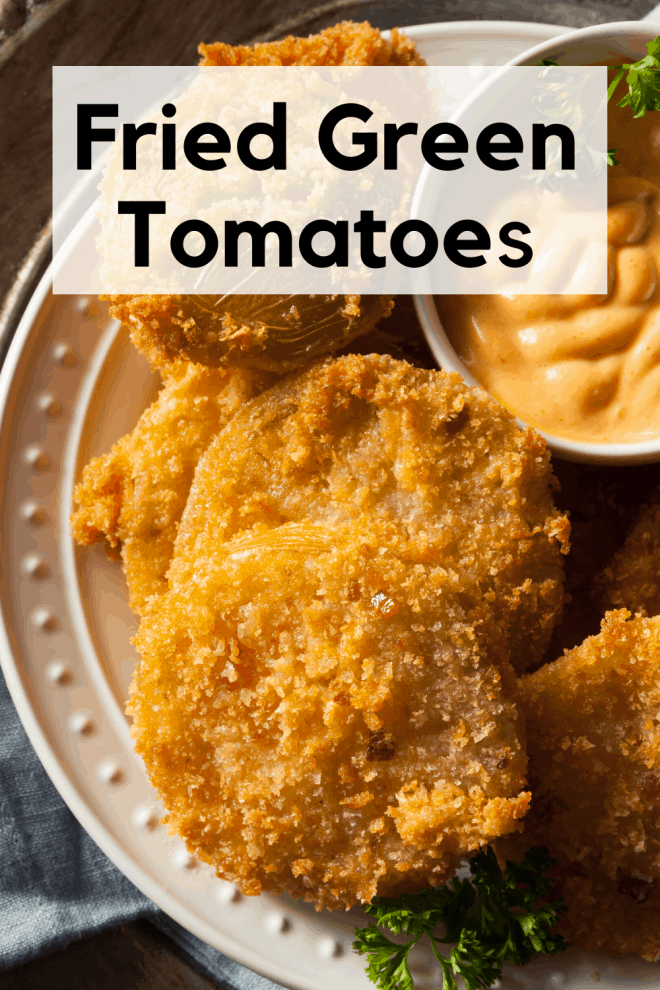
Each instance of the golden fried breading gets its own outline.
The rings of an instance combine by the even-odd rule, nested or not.
[[[496,611],[507,630],[513,668],[519,673],[541,661],[562,607],[563,555],[568,549],[569,524],[565,516],[554,508],[551,491],[554,484],[547,447],[533,429],[521,433],[503,408],[479,389],[461,389],[455,394],[454,406],[437,438],[429,435],[430,423],[438,419],[431,408],[424,410],[430,422],[417,425],[407,438],[412,449],[417,431],[436,449],[433,496],[438,501],[429,519],[446,529],[442,540],[455,564],[464,570],[466,579],[479,583],[489,607]],[[314,389],[324,390],[324,378],[339,374],[331,369],[355,369],[358,376],[368,376],[370,366],[397,368],[388,376],[414,374],[406,361],[394,361],[386,355],[349,356],[317,366],[322,370],[304,377],[305,371],[282,382],[280,391],[271,395],[274,404],[288,381],[295,397],[299,380],[306,382],[305,402],[314,409]],[[375,450],[371,463],[365,450],[360,466],[364,483],[381,486],[380,474],[384,470]],[[476,472],[479,451],[484,459],[481,494],[467,491],[466,475]],[[451,380],[444,376],[420,370],[416,371],[431,390]],[[255,493],[265,483],[265,474],[260,464],[252,482]],[[412,460],[423,457],[422,449],[409,455]],[[259,406],[254,417],[262,416]],[[243,418],[235,426],[240,431]]]
[[[263,372],[214,370],[189,362],[176,362],[168,367],[164,385],[156,400],[142,415],[134,430],[116,443],[109,454],[95,458],[84,468],[82,479],[75,491],[77,507],[72,516],[72,532],[79,544],[91,544],[105,539],[109,550],[120,547],[128,585],[130,605],[140,613],[148,597],[167,589],[165,576],[171,560],[176,532],[192,482],[194,469],[201,455],[216,434],[243,404],[276,380],[276,376]]]
[[[600,633],[554,662],[520,680],[519,703],[526,718],[532,804],[522,835],[501,841],[502,852],[517,859],[531,846],[546,845],[559,862],[553,871],[570,910],[558,927],[571,943],[615,955],[633,951],[653,959],[660,951],[660,912],[655,918],[635,906],[652,895],[655,904],[659,899],[654,884],[660,877],[660,617],[631,619],[627,609],[608,613]]]
[[[604,608],[628,608],[633,612],[652,616],[660,613],[660,489],[656,494],[652,503],[641,511],[623,546],[615,555],[596,580],[596,588]]]
[[[240,411],[214,441],[200,461],[178,535],[169,577],[170,589],[144,617],[136,642],[142,655],[129,704],[136,746],[169,814],[170,825],[200,856],[246,893],[283,890],[331,909],[447,879],[461,855],[517,827],[526,809],[524,742],[515,702],[516,681],[508,662],[511,625],[532,626],[521,615],[553,610],[534,583],[538,571],[561,590],[559,544],[567,525],[551,504],[549,458],[538,435],[519,430],[511,416],[480,389],[468,389],[456,375],[418,369],[388,356],[351,356],[325,360],[275,386]]]
[[[276,372],[284,372],[300,367],[311,359],[343,347],[360,334],[368,332],[378,320],[391,312],[393,304],[391,297],[372,295],[325,296],[287,295],[278,296],[248,295],[134,295],[102,297],[110,300],[110,314],[129,328],[132,342],[156,366],[162,366],[180,357],[214,367],[230,363]]]
[[[392,310],[392,298],[385,295],[275,295],[214,296],[192,295],[110,295],[110,313],[129,327],[134,344],[157,366],[182,356],[215,367],[228,359],[275,372],[289,372],[316,357],[336,351],[370,329]],[[200,45],[201,65],[379,65],[425,65],[412,42],[395,29],[388,40],[367,23],[343,22],[307,38],[290,37],[281,41],[234,47],[224,44]]]
[[[373,330],[361,335],[353,341],[347,347],[336,352],[337,356],[347,353],[386,353],[398,359],[405,360],[415,366],[436,370],[438,366],[426,341],[416,313],[412,296],[401,295],[396,298],[396,303],[390,315],[381,319]]]
[[[552,871],[557,883],[553,896],[560,893],[567,907],[567,911],[557,928],[570,943],[591,952],[602,952],[613,957],[634,953],[651,962],[657,961],[660,954],[660,883],[632,876],[616,880],[599,871],[584,867],[578,863],[572,863],[561,868],[555,866]]]
[[[425,65],[425,61],[418,53],[414,42],[409,40],[397,29],[392,30],[390,39],[386,40],[378,29],[366,22],[358,23],[344,21],[306,38],[290,36],[283,40],[256,44],[252,47],[244,46],[232,46],[221,43],[199,45],[200,65],[298,65],[323,66],[356,65],[360,66]]]

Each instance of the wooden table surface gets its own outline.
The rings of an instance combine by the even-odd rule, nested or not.
[[[306,34],[343,19],[367,19],[381,28],[432,21],[486,19],[543,21],[575,27],[614,20],[642,18],[655,4],[650,0],[553,0],[535,4],[525,0],[335,0],[317,5],[281,0],[189,0],[185,4],[171,0],[45,0],[0,0],[0,231],[0,309],[4,303],[5,326],[15,323],[21,276],[30,269],[25,260],[40,252],[48,241],[51,177],[51,65],[75,64],[194,64],[198,42],[221,40],[233,43],[272,39],[290,33]],[[195,970],[178,947],[147,921],[127,925],[88,939],[0,975],[0,985],[7,990],[207,990],[222,985]]]

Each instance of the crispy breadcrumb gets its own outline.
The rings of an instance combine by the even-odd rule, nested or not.
[[[131,295],[101,297],[110,300],[110,314],[128,327],[133,344],[146,354],[152,364],[161,367],[176,359],[183,358],[209,366],[242,365],[274,372],[285,372],[300,367],[311,359],[346,346],[352,339],[372,329],[378,320],[389,315],[393,305],[392,297],[375,295],[317,296],[293,295],[272,296],[254,295]]]
[[[71,520],[73,534],[78,543],[88,545],[105,539],[109,551],[120,548],[129,591],[129,601],[134,610],[141,612],[149,596],[167,589],[165,576],[172,556],[174,540],[199,458],[214,436],[243,404],[276,380],[276,376],[263,372],[214,370],[189,362],[175,362],[168,367],[164,386],[155,401],[140,418],[134,430],[116,443],[109,454],[95,458],[84,468],[82,479],[75,489],[76,508]]]
[[[660,956],[660,883],[632,875],[627,877],[614,879],[606,874],[578,863],[554,867],[552,872],[558,883],[553,894],[561,893],[568,911],[557,928],[572,944],[594,953],[601,952],[610,956],[620,956],[635,953],[650,962],[657,962]]]
[[[189,296],[172,295],[109,295],[111,314],[129,327],[134,344],[157,366],[180,357],[215,366],[228,360],[279,373],[292,370],[314,358],[337,350],[369,330],[392,310],[392,297],[375,295]],[[389,40],[366,22],[358,24],[346,21],[306,38],[289,37],[281,41],[234,47],[220,43],[200,46],[201,65],[351,65],[376,66],[425,65],[413,42],[394,29]]]
[[[237,414],[209,447],[198,466],[169,570],[170,590],[145,615],[136,641],[141,655],[129,705],[136,747],[169,813],[170,826],[204,859],[248,894],[283,890],[331,909],[447,879],[461,855],[517,827],[526,810],[524,742],[515,702],[516,682],[508,662],[512,625],[532,630],[531,616],[555,609],[534,591],[537,570],[561,590],[560,542],[566,522],[551,506],[549,456],[536,434],[519,430],[511,416],[481,390],[467,388],[457,376],[417,369],[390,356],[352,356],[326,360],[264,392]]]
[[[559,928],[572,944],[614,955],[635,951],[651,960],[660,952],[660,913],[654,916],[650,908],[659,901],[656,886],[660,873],[660,618],[631,618],[627,609],[608,613],[599,633],[559,659],[520,680],[519,703],[526,717],[532,803],[523,834],[500,841],[503,852],[519,859],[530,846],[546,845],[559,862],[554,871],[558,879],[558,891],[570,907]]]
[[[660,488],[650,504],[642,509],[623,546],[615,555],[596,580],[597,592],[604,608],[628,608],[633,612],[652,616],[660,613]]]
[[[75,491],[76,508],[71,518],[73,536],[80,545],[89,545],[105,540],[110,556],[121,552],[131,607],[140,614],[148,597],[167,590],[166,575],[172,556],[177,527],[191,486],[194,469],[201,455],[213,438],[242,404],[280,379],[276,374],[239,369],[230,372],[225,369],[211,369],[192,362],[176,361],[161,368],[165,383],[155,402],[141,417],[133,431],[121,439],[108,454],[95,458],[84,468],[82,479]],[[391,353],[403,357],[400,345],[406,341],[376,329],[354,342],[360,353]]]
[[[358,23],[343,21],[307,38],[289,36],[284,40],[256,44],[252,47],[244,46],[231,46],[223,43],[199,44],[200,65],[294,65],[327,66],[351,65],[364,66],[388,66],[425,65],[424,59],[418,54],[415,44],[397,29],[393,29],[389,40],[385,39],[379,30],[366,22]]]

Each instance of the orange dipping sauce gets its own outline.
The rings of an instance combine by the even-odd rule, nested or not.
[[[617,109],[612,100],[609,110],[609,147],[615,146],[620,164],[609,169],[608,239],[609,243],[609,288],[606,296],[583,295],[435,296],[438,313],[451,343],[474,377],[513,413],[545,432],[570,440],[600,444],[649,441],[660,435],[660,113],[651,112],[635,121],[629,108]]]

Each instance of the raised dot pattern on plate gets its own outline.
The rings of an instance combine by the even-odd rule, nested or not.
[[[24,576],[37,580],[43,580],[50,575],[50,569],[47,564],[42,555],[35,553],[29,553],[22,558],[21,565],[21,569]]]
[[[74,350],[67,342],[62,341],[55,344],[52,349],[52,355],[55,362],[62,367],[68,368],[72,368],[76,366],[78,362],[77,356]]]
[[[111,785],[118,785],[124,782],[126,777],[125,773],[117,760],[112,757],[106,757],[98,763],[95,770],[95,774],[100,783]]]
[[[31,612],[31,622],[34,628],[39,631],[45,633],[51,633],[57,631],[59,624],[57,617],[51,608],[47,606],[38,606]]]
[[[19,509],[19,514],[22,520],[26,523],[36,527],[44,524],[47,518],[46,510],[34,500],[30,499],[22,503]]]
[[[242,900],[243,896],[235,885],[228,881],[220,880],[216,889],[215,894],[216,899],[221,903],[226,905],[231,904],[237,905]]]
[[[46,668],[46,678],[53,684],[62,687],[72,684],[74,679],[73,674],[63,659],[55,659],[48,664]]]
[[[160,817],[157,811],[153,805],[147,803],[143,803],[136,806],[131,813],[131,821],[136,831],[143,833],[154,833],[160,826]]]
[[[171,860],[172,864],[177,871],[182,872],[189,872],[194,871],[200,862],[182,846],[178,848],[172,853]]]
[[[69,716],[67,724],[71,732],[80,737],[88,737],[94,735],[96,731],[96,725],[89,712],[80,710],[74,712]]]
[[[335,958],[342,954],[342,948],[340,944],[336,939],[329,937],[322,937],[317,940],[316,945],[316,951],[320,958],[329,960],[330,959]]]
[[[267,914],[263,920],[263,926],[268,934],[273,935],[282,934],[288,931],[291,926],[289,919],[280,912],[274,911]]]
[[[23,458],[25,463],[34,470],[40,473],[47,471],[51,464],[50,458],[41,444],[31,444],[25,448]]]
[[[95,320],[101,315],[101,309],[96,299],[91,299],[88,297],[81,296],[76,302],[76,307],[86,321],[91,321]]]
[[[63,413],[63,406],[59,399],[51,392],[43,392],[37,396],[35,404],[38,412],[46,416],[51,419],[55,419]]]

